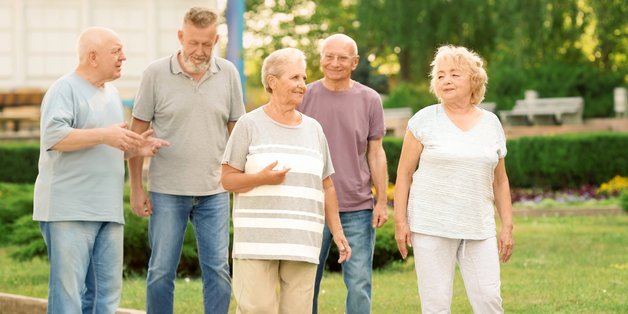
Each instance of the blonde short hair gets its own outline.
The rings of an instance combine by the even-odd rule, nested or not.
[[[268,84],[268,76],[271,75],[279,77],[285,72],[285,65],[288,63],[297,61],[302,62],[303,66],[306,67],[306,58],[304,54],[301,50],[294,48],[284,48],[275,51],[265,58],[263,62],[261,74],[261,78],[264,88],[267,92],[272,94],[272,90]]]
[[[471,92],[471,103],[475,105],[481,103],[485,95],[488,78],[483,59],[476,53],[466,48],[461,46],[446,45],[438,48],[434,58],[431,64],[431,74],[430,91],[441,101],[442,101],[437,93],[436,86],[437,75],[441,62],[451,62],[457,68],[470,74]]]

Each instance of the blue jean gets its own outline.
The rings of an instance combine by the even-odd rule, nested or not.
[[[153,207],[153,211],[149,221],[149,241],[151,249],[147,279],[147,313],[173,313],[174,287],[176,272],[180,260],[186,228],[189,219],[193,225],[196,237],[199,261],[202,273],[204,314],[215,313],[224,314],[228,313],[231,294],[231,288],[228,259],[229,247],[229,224],[230,220],[229,205],[229,196],[227,192],[206,196],[185,196],[171,195],[151,192],[150,196]]]
[[[123,249],[123,225],[112,222],[71,221],[61,221],[59,222],[40,222],[40,229],[47,247],[50,268],[47,313],[115,313],[119,304],[122,287]]]
[[[371,209],[351,212],[340,212],[340,218],[344,233],[352,250],[352,254],[350,260],[342,263],[343,278],[347,289],[346,314],[366,314],[371,313],[372,277],[372,267],[376,233],[372,225],[373,213]],[[313,313],[317,314],[318,296],[321,282],[326,261],[328,257],[331,244],[333,241],[329,228],[325,226],[321,251],[319,259],[314,290]]]

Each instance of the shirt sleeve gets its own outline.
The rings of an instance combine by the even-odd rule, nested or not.
[[[498,156],[501,160],[503,157],[504,159],[507,154],[506,138],[505,133],[501,124],[498,118],[495,115],[494,119],[494,123],[495,131],[497,135]]]
[[[323,168],[322,179],[324,179],[331,175],[335,172],[332,161],[327,140],[321,126],[317,123],[317,130],[320,138],[321,150],[324,166]]]
[[[60,82],[59,85],[49,89],[43,101],[41,119],[41,143],[45,150],[50,150],[56,144],[68,135],[76,127],[75,106],[73,98],[73,92],[71,86],[64,82]]]
[[[386,132],[384,120],[384,114],[381,99],[377,93],[371,102],[371,107],[369,121],[369,130],[368,141],[378,139],[384,136]]]
[[[222,161],[222,164],[226,164],[241,171],[244,171],[245,166],[248,154],[249,154],[249,148],[251,141],[250,119],[240,119],[236,124],[230,136],[226,146]]]
[[[243,96],[241,83],[239,74],[236,68],[232,66],[231,81],[231,108],[230,112],[229,121],[237,121],[241,116],[245,114],[245,109],[243,100]]]
[[[428,118],[429,114],[428,113],[433,108],[427,107],[420,110],[412,116],[408,123],[408,129],[419,142],[424,142],[427,128],[429,124]]]
[[[156,103],[155,102],[155,76],[150,66],[144,72],[135,98],[132,116],[143,121],[152,121],[154,116]]]

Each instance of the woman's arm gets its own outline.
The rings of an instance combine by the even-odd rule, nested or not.
[[[407,131],[405,135],[398,165],[396,182],[395,186],[394,203],[395,237],[399,251],[404,259],[408,256],[407,246],[412,246],[411,239],[411,233],[407,221],[407,207],[410,188],[412,181],[412,176],[416,169],[423,149],[422,143],[418,141],[410,131]]]
[[[514,245],[514,240],[512,234],[513,230],[512,209],[512,204],[508,178],[506,173],[505,160],[501,157],[495,169],[493,186],[495,205],[501,220],[501,228],[498,240],[498,246],[500,258],[500,261],[504,263],[510,259]]]
[[[325,220],[333,236],[333,239],[338,248],[339,254],[338,264],[350,259],[351,258],[351,248],[344,234],[340,220],[339,213],[339,207],[335,188],[330,176],[329,176],[323,180],[323,185],[325,196]]]
[[[275,161],[267,166],[259,172],[251,174],[247,174],[227,164],[222,164],[222,170],[221,181],[224,188],[225,189],[232,192],[236,192],[240,193],[249,191],[254,188],[261,185],[277,185],[282,183],[285,179],[285,175],[291,168],[286,168],[279,170],[272,170],[277,165],[278,161]]]

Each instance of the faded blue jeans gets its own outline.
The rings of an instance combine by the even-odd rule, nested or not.
[[[82,313],[115,313],[119,304],[122,286],[123,250],[123,224],[108,222],[76,221],[60,221],[58,222],[40,222],[40,230],[47,246],[50,268],[47,313],[77,314]]]
[[[347,288],[346,310],[345,314],[366,314],[371,313],[372,289],[372,267],[376,233],[372,225],[373,211],[370,209],[351,212],[340,212],[340,218],[345,236],[352,250],[352,254],[349,261],[342,262],[343,279]],[[314,292],[313,309],[313,313],[317,314],[318,297],[325,264],[328,257],[331,244],[333,241],[329,228],[325,226],[323,236],[323,240],[316,277]]]
[[[149,241],[151,249],[147,279],[147,314],[173,313],[174,285],[177,267],[179,263],[183,245],[185,231],[189,220],[193,225],[196,237],[199,261],[202,273],[204,314],[214,313],[223,314],[228,313],[231,294],[231,286],[228,261],[230,216],[229,209],[229,196],[227,192],[206,196],[185,196],[171,195],[151,192],[150,195],[153,208],[153,212],[149,220]]]

